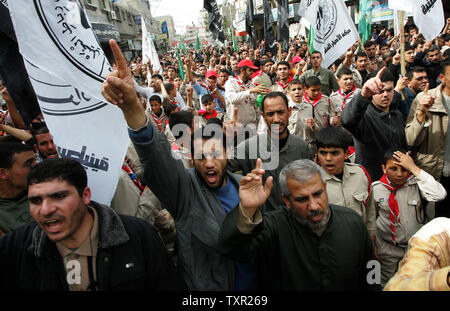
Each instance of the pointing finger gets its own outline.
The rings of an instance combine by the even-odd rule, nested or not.
[[[128,70],[125,58],[115,40],[111,39],[109,42],[119,73],[119,77],[123,77],[127,75]]]
[[[256,170],[260,170],[262,167],[262,162],[261,158],[258,158],[256,162],[255,169]]]
[[[423,92],[423,95],[428,95],[429,87],[429,83],[427,83],[425,88]]]
[[[377,78],[381,80],[381,77],[386,70],[388,68],[385,66],[380,70],[379,71],[376,76]]]

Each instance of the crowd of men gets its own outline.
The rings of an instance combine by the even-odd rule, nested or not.
[[[113,70],[102,84],[102,94],[107,101],[120,108],[126,121],[131,142],[122,166],[118,185],[110,206],[93,202],[84,167],[74,160],[60,158],[42,114],[26,125],[5,86],[1,85],[0,146],[0,289],[93,291],[100,290],[190,290],[194,291],[295,290],[450,290],[450,210],[447,194],[450,188],[450,138],[448,134],[450,108],[450,23],[449,18],[442,33],[432,41],[425,40],[416,25],[406,25],[405,63],[406,75],[401,75],[400,39],[390,29],[374,27],[371,39],[356,43],[327,69],[322,67],[322,54],[309,48],[303,36],[292,37],[287,51],[279,43],[277,54],[264,50],[264,40],[253,46],[242,42],[237,52],[230,46],[207,46],[182,52],[179,59],[171,52],[160,54],[161,72],[155,72],[150,61],[144,63],[141,57],[126,60],[116,42],[110,41]]]

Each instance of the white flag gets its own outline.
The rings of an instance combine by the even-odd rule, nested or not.
[[[35,0],[15,0],[8,2],[10,12],[20,51],[25,58],[43,70],[80,89],[81,89],[100,100],[105,100],[101,94],[101,84],[108,73],[112,70],[108,61],[101,48],[88,20],[87,15],[78,1],[64,0],[57,1]]]
[[[101,84],[107,73],[112,69],[99,45],[84,11],[78,2],[66,0],[55,1],[41,0],[15,0],[8,3],[18,43],[32,84],[48,127],[55,140],[60,157],[72,158],[80,162],[87,170],[89,184],[92,190],[92,200],[109,205],[115,191],[129,141],[126,124],[120,109],[106,102],[101,94]]]
[[[388,0],[388,6],[390,9],[397,10],[401,10],[403,11],[412,13],[415,5],[416,0],[412,1],[408,0]]]
[[[143,15],[141,19],[142,27],[142,49],[143,63],[146,64],[148,60],[150,60],[152,66],[153,72],[158,73],[162,73],[162,68],[160,64],[159,58],[155,48],[153,40],[150,33],[147,30],[146,24]]]
[[[313,26],[314,40],[313,45],[315,49],[321,52],[323,56],[322,67],[327,68],[338,58],[347,51],[348,48],[354,44],[359,39],[359,35],[343,0],[312,0],[308,1],[302,1],[299,8],[299,14]]]
[[[408,12],[412,12],[414,21],[420,32],[426,40],[430,41],[439,35],[445,24],[442,0],[394,0],[396,1],[389,0],[389,8]]]

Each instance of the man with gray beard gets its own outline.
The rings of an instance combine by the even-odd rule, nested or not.
[[[258,275],[262,290],[376,290],[380,289],[379,282],[379,263],[375,261],[372,244],[362,219],[358,214],[349,208],[328,204],[325,176],[321,168],[310,160],[296,160],[284,167],[280,174],[280,185],[282,192],[282,198],[287,208],[265,213],[263,217],[259,209],[270,195],[273,177],[269,177],[264,186],[262,179],[265,170],[261,169],[262,161],[258,159],[254,170],[241,179],[239,190],[240,204],[228,214],[221,228],[219,239],[219,250],[229,257],[242,261],[255,261],[258,266]]]

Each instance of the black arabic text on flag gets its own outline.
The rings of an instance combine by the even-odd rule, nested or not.
[[[246,17],[246,31],[248,34],[250,43],[253,48],[255,47],[255,38],[253,21],[254,17],[254,11],[253,0],[247,0]]]
[[[222,22],[218,7],[216,0],[204,0],[204,9],[208,12],[209,22],[209,29],[219,41],[224,42],[225,38],[223,29],[222,24]]]
[[[274,54],[276,53],[276,46],[277,44],[275,40],[273,24],[274,22],[272,14],[270,1],[267,0],[263,2],[264,4],[264,26],[265,48],[264,46],[265,52],[271,51],[273,55]]]
[[[277,0],[278,14],[278,40],[282,45],[283,49],[288,49],[289,45],[289,25],[288,21],[289,15],[289,7],[288,0]]]

